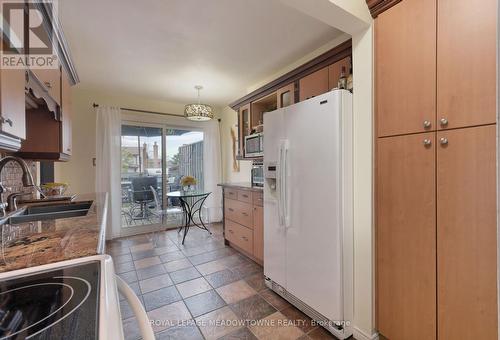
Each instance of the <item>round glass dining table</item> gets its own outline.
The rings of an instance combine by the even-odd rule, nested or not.
[[[184,244],[185,239],[190,227],[193,225],[208,232],[208,233],[212,234],[204,223],[201,215],[201,211],[203,207],[205,201],[211,193],[211,192],[192,190],[194,191],[178,191],[168,192],[167,195],[168,198],[178,198],[181,204],[183,210],[184,216],[184,224],[179,227],[179,233],[184,229],[182,244]],[[195,222],[195,218],[197,214],[198,216],[199,223]]]

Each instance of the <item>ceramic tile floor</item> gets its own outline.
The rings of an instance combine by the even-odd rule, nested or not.
[[[150,319],[154,321],[153,326],[157,339],[193,340],[200,339],[302,339],[336,339],[322,328],[311,324],[311,320],[264,285],[262,267],[232,249],[224,245],[221,224],[213,224],[211,228],[213,235],[192,227],[187,237],[185,244],[181,246],[181,239],[176,230],[147,234],[114,240],[107,243],[107,251],[114,259],[116,272],[130,285],[144,305]],[[121,308],[126,340],[136,340],[140,338],[137,323],[126,301],[122,297]]]

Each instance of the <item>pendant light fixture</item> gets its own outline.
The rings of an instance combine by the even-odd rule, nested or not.
[[[184,114],[186,119],[194,121],[207,121],[214,118],[214,114],[211,106],[204,104],[200,104],[200,91],[204,88],[200,85],[196,85],[195,88],[198,92],[198,104],[189,104],[185,106]]]

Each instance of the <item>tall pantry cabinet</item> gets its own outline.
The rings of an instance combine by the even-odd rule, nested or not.
[[[376,120],[376,308],[377,328],[382,335],[391,340],[450,339],[497,339],[496,160],[496,0],[473,1],[467,0],[403,0],[375,18]]]

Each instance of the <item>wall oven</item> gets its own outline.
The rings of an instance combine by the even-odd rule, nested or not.
[[[251,183],[253,187],[263,187],[264,185],[264,171],[263,164],[261,163],[254,163],[251,170]]]
[[[244,143],[245,157],[263,157],[263,133],[255,133],[257,134],[252,134],[245,137]]]

